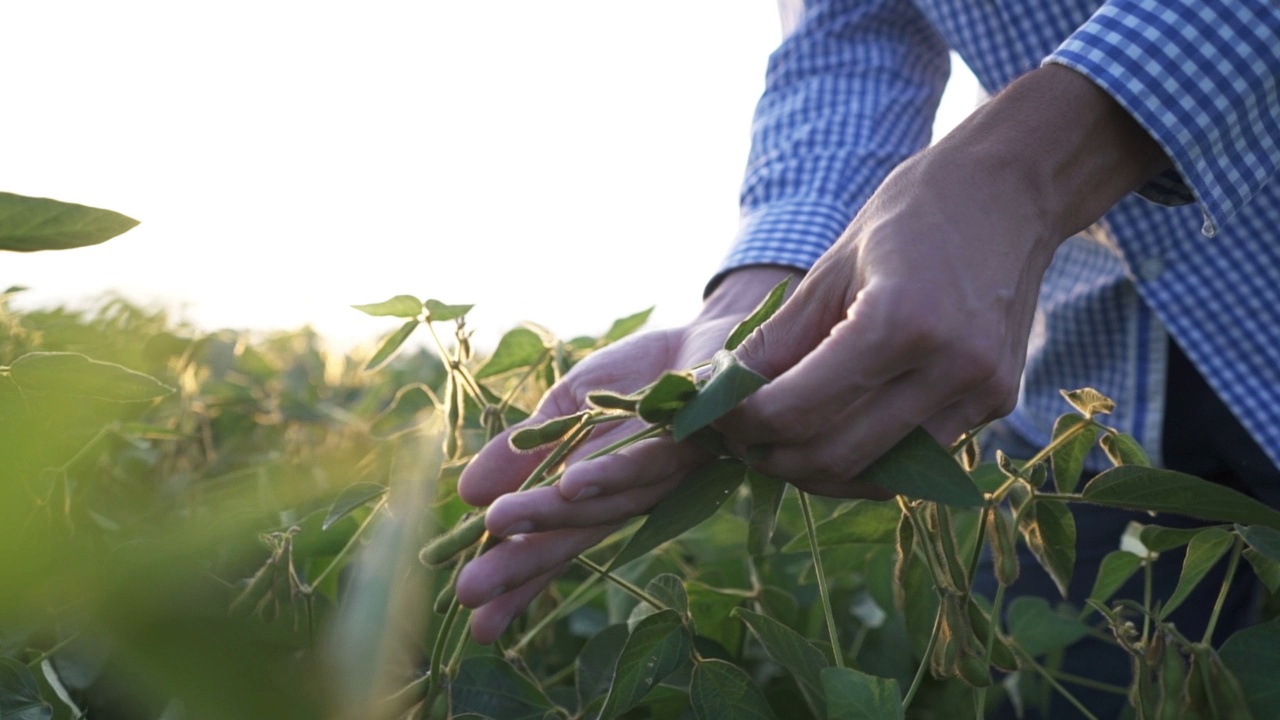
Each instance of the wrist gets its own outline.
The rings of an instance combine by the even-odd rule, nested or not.
[[[1119,200],[1171,164],[1162,149],[1138,123],[1102,89],[1077,72],[1061,66],[1047,65],[1020,78],[939,145],[970,156],[975,166],[986,170],[983,176],[1002,179],[1036,213],[1052,247],[1096,221]]]
[[[724,276],[704,302],[695,322],[721,319],[729,317],[740,318],[749,315],[772,289],[788,277],[793,278],[788,294],[793,291],[804,274],[802,270],[783,266],[757,265],[734,269]]]

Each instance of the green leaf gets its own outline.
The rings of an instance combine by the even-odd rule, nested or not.
[[[820,677],[827,704],[827,720],[902,720],[904,713],[899,687],[896,680],[873,676],[851,668],[828,667],[821,671]]]
[[[380,438],[389,438],[419,426],[420,414],[435,406],[435,398],[428,386],[422,383],[414,383],[400,388],[387,409],[380,413],[370,424],[370,431],[373,436]]]
[[[615,666],[629,635],[626,624],[614,624],[591,637],[578,655],[575,661],[575,684],[581,705],[584,709],[597,700],[602,702],[610,687]],[[592,716],[584,713],[587,718]]]
[[[1219,528],[1207,528],[1198,533],[1189,543],[1178,584],[1170,597],[1161,608],[1160,619],[1164,619],[1185,601],[1188,596],[1202,581],[1214,564],[1218,562],[1234,542],[1235,535]]]
[[[713,515],[735,491],[744,479],[745,467],[740,461],[726,459],[709,462],[697,468],[670,494],[655,506],[642,526],[637,530],[610,564],[610,568],[616,568],[640,557],[697,525]]]
[[[1070,391],[1062,390],[1061,393],[1066,400],[1081,413],[1089,418],[1099,413],[1108,414],[1114,411],[1116,402],[1094,389],[1086,387],[1081,389]]]
[[[1101,602],[1106,602],[1141,568],[1142,560],[1139,556],[1125,550],[1118,550],[1110,553],[1103,558],[1091,592],[1088,598]]]
[[[387,363],[396,352],[420,324],[417,319],[408,321],[386,338],[374,354],[364,366],[365,371],[377,370]]]
[[[424,310],[422,301],[412,295],[397,295],[385,301],[369,304],[353,305],[352,307],[368,315],[377,317],[382,316],[390,316],[408,318],[417,318]]]
[[[539,361],[548,352],[540,335],[528,328],[520,327],[509,331],[501,338],[496,349],[485,364],[475,374],[476,379],[482,379],[515,369],[530,367]]]
[[[1220,649],[1219,656],[1224,664],[1239,681],[1254,717],[1259,719],[1280,717],[1280,684],[1275,681],[1280,675],[1280,617],[1265,623],[1241,630],[1230,637]]]
[[[1006,616],[1008,633],[1026,653],[1032,656],[1039,656],[1066,647],[1087,635],[1090,628],[1076,618],[1053,610],[1043,597],[1019,596],[1009,605]]]
[[[657,424],[668,422],[699,392],[692,374],[687,372],[667,372],[644,391],[637,406],[637,414],[647,422]]]
[[[387,492],[387,486],[368,482],[360,482],[348,486],[334,501],[322,525],[322,530],[328,530],[332,525],[348,515],[356,509],[381,496]]]
[[[1122,465],[1100,474],[1087,485],[1083,493],[1085,499],[1096,504],[1155,512],[1167,512],[1214,521],[1233,522],[1250,525],[1257,524],[1280,529],[1280,513],[1237,491],[1193,476],[1173,471],[1128,465]]]
[[[1280,532],[1272,528],[1263,526],[1252,526],[1248,527],[1237,525],[1236,530],[1250,547],[1275,562],[1280,563]]]
[[[450,700],[454,716],[477,715],[495,720],[541,720],[555,707],[541,689],[497,656],[473,656],[463,660],[456,676],[448,685]]]
[[[1049,574],[1064,597],[1066,597],[1074,569],[1076,554],[1076,529],[1074,519],[1069,508],[1064,502],[1056,500],[1035,500],[1033,507],[1023,513],[1019,527],[1028,546],[1039,563]]]
[[[640,329],[648,320],[654,308],[651,307],[640,312],[614,321],[610,328],[601,338],[599,346],[616,342]]]
[[[1083,425],[1088,425],[1051,454],[1055,483],[1060,493],[1074,493],[1084,467],[1085,459],[1097,438],[1098,430],[1090,421],[1078,414],[1069,413],[1059,417],[1054,427],[1053,436],[1055,441],[1067,433]]]
[[[788,484],[784,482],[749,469],[746,474],[751,496],[751,512],[749,521],[747,546],[749,553],[756,556],[764,554],[771,543],[776,526],[779,510]]]
[[[10,366],[10,379],[24,391],[88,397],[117,402],[139,402],[148,401],[171,394],[174,390],[150,376],[116,364],[94,360],[82,354],[69,352],[33,352],[21,356]]]
[[[674,610],[683,617],[687,617],[689,613],[689,600],[682,580],[679,576],[669,573],[663,573],[652,579],[646,586],[646,592],[668,609]]]
[[[691,638],[679,615],[671,610],[662,610],[642,620],[630,634],[616,663],[612,685],[600,714],[600,718],[613,718],[635,707],[650,690],[689,659],[692,648]]]
[[[433,322],[454,320],[465,316],[474,306],[473,304],[463,305],[449,305],[433,299],[429,299],[424,302],[424,306],[427,312],[427,320]]]
[[[673,424],[673,437],[678,441],[684,440],[698,430],[709,425],[730,411],[749,396],[768,382],[764,377],[746,368],[730,353],[722,350],[715,355],[713,375],[693,398],[676,413]]]
[[[1280,592],[1280,561],[1273,560],[1252,548],[1244,549],[1242,554],[1249,562],[1259,578],[1272,594]]]
[[[1165,552],[1185,545],[1204,528],[1173,528],[1151,525],[1143,527],[1139,535],[1140,542],[1150,551],[1156,553]]]
[[[749,316],[737,325],[730,334],[724,346],[725,350],[731,351],[737,348],[744,341],[760,326],[775,314],[782,305],[792,279],[788,277],[774,287]]]
[[[1101,440],[1101,446],[1114,465],[1133,465],[1149,467],[1151,463],[1149,456],[1133,436],[1127,433],[1106,433]]]
[[[957,461],[923,429],[917,428],[861,473],[857,480],[875,484],[892,492],[913,498],[933,501],[956,506],[978,507],[984,503],[983,495]]]
[[[0,191],[0,250],[26,252],[65,249],[99,244],[131,229],[139,224],[136,220],[112,211],[49,199],[23,196]]]
[[[27,666],[10,658],[0,657],[0,718],[7,720],[50,720],[53,716],[53,707],[42,700],[37,679]]]
[[[835,515],[817,524],[815,528],[819,548],[854,543],[882,543],[891,544],[896,541],[896,532],[902,512],[894,501],[856,500],[841,506]],[[782,552],[809,552],[808,535],[797,535],[782,548]]]
[[[772,658],[791,673],[810,707],[819,718],[825,716],[826,708],[821,677],[822,670],[828,667],[829,663],[824,653],[812,645],[802,636],[790,628],[768,617],[738,607],[731,613],[742,620],[761,643]]]
[[[722,660],[711,659],[698,662],[693,671],[689,692],[689,700],[697,720],[776,720],[775,716],[764,695],[747,674],[737,666]]]

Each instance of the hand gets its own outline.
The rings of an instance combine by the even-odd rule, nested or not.
[[[459,494],[469,504],[489,507],[485,523],[490,533],[507,539],[465,567],[458,580],[457,597],[463,605],[476,608],[471,625],[474,638],[483,644],[495,641],[514,617],[579,554],[603,540],[628,520],[646,512],[674,488],[687,471],[706,457],[690,443],[677,444],[668,437],[645,440],[617,453],[581,463],[582,458],[645,427],[639,420],[601,427],[570,456],[559,485],[514,492],[539,463],[546,453],[515,453],[507,444],[508,435],[523,426],[574,413],[586,407],[587,392],[605,389],[627,394],[646,386],[667,370],[690,368],[709,359],[722,345],[730,332],[780,280],[795,271],[762,267],[741,270],[728,277],[708,300],[698,318],[684,327],[647,333],[620,342],[586,358],[547,394],[531,418],[494,438],[470,463],[459,481]]]
[[[922,426],[944,445],[972,427],[1010,412],[1015,402],[1041,279],[1059,243],[1096,219],[1117,200],[1167,163],[1158,147],[1114,101],[1076,72],[1050,65],[1032,73],[983,108],[944,141],[909,160],[888,177],[834,247],[819,260],[784,307],[737,351],[745,365],[774,380],[715,425],[742,449],[752,447],[753,467],[808,491],[833,496],[884,495],[850,480],[914,428]]]

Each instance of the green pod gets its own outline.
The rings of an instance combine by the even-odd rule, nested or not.
[[[437,594],[433,604],[433,609],[436,614],[443,616],[447,613],[456,596],[456,587],[457,581],[464,563],[459,561],[455,566],[449,575],[445,583]]]
[[[938,679],[944,679],[955,677],[958,673],[957,663],[959,649],[954,637],[947,629],[944,625],[935,644],[930,659],[930,670],[933,676]]]
[[[987,687],[991,685],[990,665],[987,661],[984,654],[980,648],[974,645],[970,645],[961,649],[957,661],[958,674],[963,681],[974,687]]]
[[[914,548],[914,526],[908,513],[904,511],[901,516],[897,527],[896,540],[896,549],[897,553],[894,571],[895,586],[900,589],[906,588],[906,578],[907,572]]]
[[[620,394],[605,390],[591,392],[587,393],[587,401],[595,407],[606,410],[636,413],[640,398]]]
[[[978,466],[981,459],[981,450],[976,434],[965,443],[960,452],[960,458],[962,466],[967,472],[973,472]]]
[[[997,632],[993,638],[991,651],[990,662],[1001,670],[1011,672],[1019,669],[1016,656],[1006,642]],[[971,627],[979,643],[985,645],[986,639],[991,633],[991,628],[989,618],[974,600],[970,597],[968,604],[967,612]]]
[[[485,533],[485,515],[481,513],[465,519],[444,534],[439,536],[426,545],[419,553],[419,559],[422,563],[431,567],[438,567],[448,562],[458,554],[478,542]]]
[[[463,407],[465,401],[454,377],[451,373],[447,378],[445,404],[447,409],[446,416],[447,427],[445,438],[445,454],[448,459],[458,459],[462,451],[462,445],[460,441],[464,416]]]
[[[940,561],[944,566],[943,570],[956,592],[965,592],[969,586],[965,565],[960,559],[956,547],[956,543],[950,520],[949,508],[936,503],[926,503],[930,528],[936,528],[932,537]]]
[[[1005,516],[999,507],[991,507],[987,513],[987,532],[992,551],[996,578],[1002,586],[1009,587],[1016,581],[1020,573],[1020,567],[1016,547],[1016,534],[1011,522]]]
[[[1163,633],[1158,633],[1152,644],[1154,645],[1158,638],[1164,646],[1163,657],[1160,658],[1160,669],[1157,682],[1160,703],[1156,715],[1161,720],[1181,720],[1183,716],[1182,709],[1182,694],[1187,681],[1187,664],[1176,644],[1168,643]]]
[[[587,410],[576,414],[553,419],[540,424],[522,428],[514,432],[509,436],[508,441],[511,448],[517,451],[530,451],[558,441],[565,437],[578,427],[588,415]]]
[[[1204,684],[1210,699],[1212,712],[1218,717],[1228,720],[1246,720],[1252,717],[1244,691],[1235,675],[1225,667],[1217,653],[1211,646],[1199,643],[1192,647],[1196,657],[1202,657],[1204,667],[1207,672],[1207,678]]]

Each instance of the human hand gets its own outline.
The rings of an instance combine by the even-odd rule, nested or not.
[[[737,351],[744,365],[774,380],[716,424],[757,469],[815,493],[841,497],[885,495],[882,490],[850,481],[914,428],[922,426],[944,445],[977,425],[1008,413],[1014,406],[1041,280],[1060,241],[1086,226],[1167,162],[1156,145],[1119,106],[1080,74],[1051,65],[1026,76],[937,145],[906,162],[887,178],[835,246],[820,259],[787,303]]]
[[[748,315],[773,286],[795,271],[762,267],[743,269],[726,278],[694,321],[681,328],[651,332],[629,338],[593,354],[572,369],[544,398],[531,418],[495,437],[469,464],[459,482],[459,495],[471,505],[489,506],[485,523],[490,534],[506,539],[466,566],[457,580],[457,597],[464,606],[476,608],[471,624],[473,636],[481,643],[493,642],[517,614],[580,553],[597,544],[631,518],[646,512],[674,488],[688,471],[706,456],[690,443],[676,443],[669,437],[649,438],[610,455],[584,461],[587,456],[646,427],[638,419],[599,427],[569,456],[566,471],[557,485],[514,492],[545,456],[547,452],[517,453],[506,440],[517,429],[586,409],[588,392],[606,389],[625,394],[641,389],[669,370],[690,368],[711,358],[735,326]]]

